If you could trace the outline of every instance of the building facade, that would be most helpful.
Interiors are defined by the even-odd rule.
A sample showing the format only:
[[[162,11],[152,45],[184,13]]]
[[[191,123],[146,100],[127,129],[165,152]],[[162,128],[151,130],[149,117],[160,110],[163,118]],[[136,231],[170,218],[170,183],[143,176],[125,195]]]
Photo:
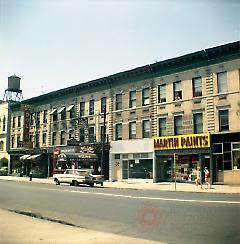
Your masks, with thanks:
[[[26,129],[26,112],[22,103],[13,107],[11,117],[11,161],[14,166],[14,155],[18,154],[15,160],[25,161],[25,153],[28,149],[27,161],[31,161],[31,157],[44,161],[48,171],[52,161],[59,160],[52,155],[56,147],[61,148],[64,153],[63,157],[69,157],[72,163],[80,162],[83,167],[85,162],[96,170],[104,166],[104,174],[109,174],[109,180],[146,179],[154,182],[172,180],[176,176],[179,181],[194,181],[197,166],[202,169],[207,166],[211,171],[212,181],[217,182],[227,181],[234,175],[239,175],[240,131],[240,63],[239,42],[235,42],[148,65],[54,92],[24,101],[25,106],[29,106],[29,129]],[[76,144],[72,150],[68,144],[68,139],[74,139]],[[90,160],[83,157],[83,152],[87,158],[95,157],[95,163],[90,164]],[[71,158],[70,150],[79,154]],[[95,145],[97,149],[93,150],[86,145]],[[94,151],[93,155],[88,155],[90,150]],[[101,154],[103,147],[107,153]],[[27,149],[20,145],[33,147]],[[86,149],[77,148],[84,145]]]

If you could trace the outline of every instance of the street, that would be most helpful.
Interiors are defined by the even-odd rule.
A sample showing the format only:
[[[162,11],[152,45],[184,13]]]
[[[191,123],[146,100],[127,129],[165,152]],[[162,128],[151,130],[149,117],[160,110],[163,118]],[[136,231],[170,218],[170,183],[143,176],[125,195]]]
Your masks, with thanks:
[[[0,208],[28,215],[32,215],[50,220],[65,222],[67,224],[90,229],[150,240],[172,243],[239,243],[240,238],[239,234],[240,200],[238,194],[214,194],[179,192],[166,192],[122,189],[94,188],[84,186],[80,187],[71,187],[68,185],[62,185],[58,186],[47,184],[30,183],[20,182],[0,181],[1,194],[0,195]]]

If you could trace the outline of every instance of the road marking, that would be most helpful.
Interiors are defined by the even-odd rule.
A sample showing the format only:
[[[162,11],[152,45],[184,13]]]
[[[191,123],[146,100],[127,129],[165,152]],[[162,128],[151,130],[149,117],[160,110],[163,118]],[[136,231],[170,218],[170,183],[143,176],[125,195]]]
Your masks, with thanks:
[[[118,194],[106,193],[96,192],[80,191],[74,190],[58,189],[40,188],[38,188],[38,189],[54,191],[61,191],[80,194],[100,195],[104,196],[117,197],[133,199],[155,200],[164,201],[186,202],[207,203],[213,203],[232,204],[240,204],[240,202],[238,201],[233,201],[215,200],[203,200],[187,199],[169,198],[152,197],[136,196],[126,195]]]

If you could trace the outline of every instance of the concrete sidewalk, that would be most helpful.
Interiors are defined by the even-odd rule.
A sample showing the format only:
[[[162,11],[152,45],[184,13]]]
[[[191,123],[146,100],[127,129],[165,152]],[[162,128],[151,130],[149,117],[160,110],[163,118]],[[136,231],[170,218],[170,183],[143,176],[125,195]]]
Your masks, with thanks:
[[[123,244],[156,244],[161,242],[150,241],[148,240],[135,238],[119,235],[96,231],[84,229],[82,228],[69,226],[27,216],[4,210],[0,210],[0,243],[9,244],[39,244],[37,243],[46,244],[56,244],[60,243],[65,244],[75,243],[80,244],[110,244],[114,243]]]
[[[169,182],[153,183],[148,180],[143,180],[139,181],[133,180],[127,180],[129,181],[108,182],[104,182],[104,186],[102,187],[109,188],[134,189],[137,190],[139,189],[144,190],[149,190],[170,191],[175,191],[175,183],[173,182]],[[214,193],[218,193],[233,194],[240,193],[240,186],[230,185],[213,185],[210,189],[206,189],[206,185],[203,185],[203,189],[199,186],[200,187],[196,188],[195,184],[189,183],[177,183],[176,186],[176,191],[181,192],[185,192]],[[1,176],[0,175],[0,180],[10,180],[22,182],[27,182],[31,183],[28,177]],[[32,182],[42,183],[49,184],[55,184],[52,178],[46,178],[42,179],[38,178],[33,178]]]

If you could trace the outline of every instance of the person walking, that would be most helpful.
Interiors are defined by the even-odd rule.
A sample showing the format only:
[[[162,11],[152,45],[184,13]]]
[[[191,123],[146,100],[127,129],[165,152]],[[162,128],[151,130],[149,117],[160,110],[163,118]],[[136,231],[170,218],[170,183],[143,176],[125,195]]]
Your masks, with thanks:
[[[206,190],[208,187],[208,185],[210,190],[211,188],[210,177],[210,173],[207,167],[206,166],[204,172],[205,178]]]
[[[197,177],[195,181],[196,183],[196,188],[198,188],[199,183],[201,186],[201,190],[202,188],[202,176],[200,167],[198,167],[197,170]]]

